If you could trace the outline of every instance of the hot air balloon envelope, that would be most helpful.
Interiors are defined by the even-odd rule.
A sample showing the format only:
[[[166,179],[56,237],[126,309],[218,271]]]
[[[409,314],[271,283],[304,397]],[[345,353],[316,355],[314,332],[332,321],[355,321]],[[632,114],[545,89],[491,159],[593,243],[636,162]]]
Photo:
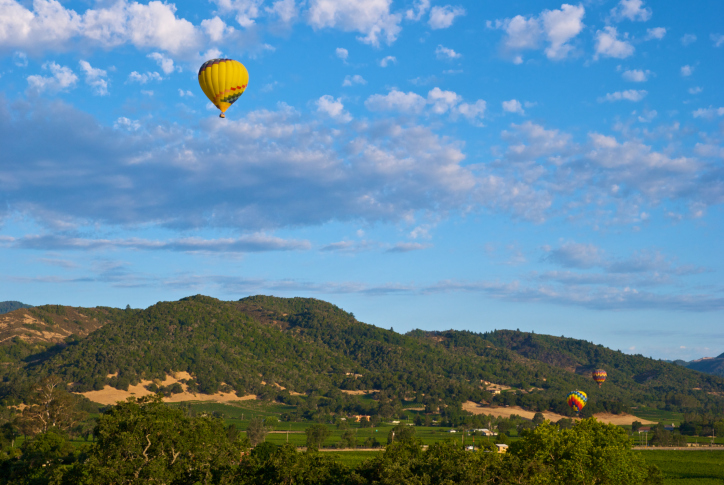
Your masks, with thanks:
[[[601,387],[601,383],[602,384],[606,381],[607,375],[606,371],[601,369],[600,369],[593,371],[592,376],[593,380]]]
[[[587,395],[582,391],[575,390],[569,393],[567,397],[567,401],[568,405],[578,413],[582,410],[585,405],[587,401]]]
[[[237,61],[229,59],[213,59],[204,63],[199,70],[198,79],[201,88],[210,101],[221,111],[220,117],[225,118],[225,112],[244,92],[248,84],[248,72],[244,65]]]

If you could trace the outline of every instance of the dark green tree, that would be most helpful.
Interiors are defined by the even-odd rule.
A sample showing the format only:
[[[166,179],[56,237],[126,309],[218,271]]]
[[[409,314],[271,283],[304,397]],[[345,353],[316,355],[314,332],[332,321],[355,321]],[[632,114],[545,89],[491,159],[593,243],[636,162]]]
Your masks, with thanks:
[[[233,465],[238,463],[247,444],[238,440],[229,442],[223,422],[208,416],[188,417],[183,410],[166,406],[159,395],[138,399],[132,398],[112,408],[100,417],[95,432],[97,439],[91,449],[87,460],[74,467],[66,476],[68,483],[95,485],[165,483],[170,485],[195,484],[229,483]]]
[[[319,449],[326,438],[330,435],[330,431],[326,425],[320,424],[315,424],[305,430],[306,436],[306,444],[307,448],[311,450],[315,450]]]
[[[259,417],[251,419],[247,427],[246,432],[248,438],[253,446],[255,446],[264,441],[268,431],[266,427],[262,418]]]

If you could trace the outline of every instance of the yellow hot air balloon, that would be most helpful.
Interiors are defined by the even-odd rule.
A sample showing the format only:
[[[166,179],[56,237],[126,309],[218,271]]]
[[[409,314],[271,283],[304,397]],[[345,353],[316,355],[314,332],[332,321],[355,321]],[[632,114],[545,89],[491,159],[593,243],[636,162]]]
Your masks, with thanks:
[[[225,112],[244,92],[248,84],[248,72],[244,65],[237,61],[229,59],[213,59],[204,63],[199,70],[198,78],[201,89],[209,99],[221,112],[220,117],[225,118]]]

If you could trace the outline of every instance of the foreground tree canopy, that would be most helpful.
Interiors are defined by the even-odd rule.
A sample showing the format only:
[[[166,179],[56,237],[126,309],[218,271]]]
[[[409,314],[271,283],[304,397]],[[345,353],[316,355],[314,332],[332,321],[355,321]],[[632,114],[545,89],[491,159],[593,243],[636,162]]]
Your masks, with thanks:
[[[317,485],[416,484],[424,485],[447,484],[602,484],[621,485],[662,483],[658,469],[647,466],[641,457],[632,452],[630,440],[621,428],[587,419],[564,431],[546,421],[530,430],[503,455],[485,450],[468,451],[453,443],[435,444],[425,450],[412,432],[402,435],[377,456],[353,469],[339,463],[310,447],[310,451],[301,453],[289,445],[278,447],[265,442],[252,449],[249,440],[227,430],[220,419],[209,416],[189,416],[183,410],[166,406],[158,395],[137,400],[133,398],[110,409],[99,418],[95,431],[97,440],[85,449],[73,450],[60,429],[52,428],[25,442],[20,453],[10,453],[0,464],[0,484],[34,485],[67,484],[111,485],[156,483],[169,485],[194,484],[313,484]]]

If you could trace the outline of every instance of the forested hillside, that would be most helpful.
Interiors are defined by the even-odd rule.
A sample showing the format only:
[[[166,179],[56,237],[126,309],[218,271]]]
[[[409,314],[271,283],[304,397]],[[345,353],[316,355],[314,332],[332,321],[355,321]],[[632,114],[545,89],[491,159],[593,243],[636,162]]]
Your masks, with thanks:
[[[463,351],[484,352],[493,344],[496,348],[510,350],[520,356],[556,368],[545,376],[546,380],[521,380],[516,386],[524,389],[529,386],[543,387],[561,393],[567,392],[572,382],[607,409],[615,411],[620,408],[619,403],[625,408],[639,404],[685,410],[706,406],[721,408],[722,378],[691,371],[674,364],[637,355],[630,355],[581,340],[507,330],[485,333],[477,333],[461,331],[429,332],[427,337],[452,350]],[[606,370],[608,378],[600,390],[591,378],[591,372],[599,368]],[[535,407],[531,403],[539,400],[546,395],[533,393],[516,399],[524,407]],[[574,375],[582,378],[572,381]]]
[[[21,308],[31,308],[33,306],[22,303],[18,301],[2,301],[0,304],[0,314],[4,314]]]
[[[688,368],[717,376],[724,377],[724,353],[715,358],[701,359],[681,364]]]
[[[357,321],[354,316],[329,303],[314,299],[256,296],[229,302],[199,295],[172,302],[161,302],[144,310],[45,306],[26,311],[49,328],[63,329],[71,334],[56,345],[33,343],[27,335],[4,341],[0,350],[10,364],[2,368],[4,382],[0,386],[0,398],[11,396],[22,398],[24,384],[48,375],[60,375],[77,392],[102,389],[107,384],[122,390],[143,380],[162,379],[169,373],[184,371],[193,377],[185,382],[190,391],[208,393],[235,391],[239,395],[252,393],[293,403],[290,391],[310,395],[324,395],[341,406],[342,390],[379,390],[375,398],[380,406],[414,400],[436,410],[441,403],[458,409],[467,400],[520,406],[537,411],[549,409],[566,415],[565,393],[577,388],[590,394],[586,414],[601,411],[620,412],[641,404],[674,410],[723,410],[724,380],[664,362],[617,352],[584,341],[509,331],[481,333],[455,331],[433,332],[414,331],[404,335]],[[609,379],[600,391],[590,377],[590,371],[598,366],[608,370]],[[486,390],[485,381],[509,386],[513,389],[495,396]]]

